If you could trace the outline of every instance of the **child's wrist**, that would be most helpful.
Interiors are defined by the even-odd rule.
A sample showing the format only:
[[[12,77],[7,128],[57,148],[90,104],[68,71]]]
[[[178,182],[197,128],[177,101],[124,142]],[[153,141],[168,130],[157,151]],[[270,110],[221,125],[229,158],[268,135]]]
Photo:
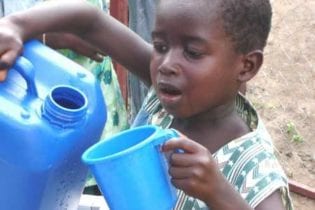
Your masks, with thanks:
[[[26,27],[24,27],[24,23],[23,18],[18,15],[14,14],[13,14],[4,18],[9,27],[14,31],[14,34],[19,36],[19,37],[23,42],[30,38],[27,36]]]

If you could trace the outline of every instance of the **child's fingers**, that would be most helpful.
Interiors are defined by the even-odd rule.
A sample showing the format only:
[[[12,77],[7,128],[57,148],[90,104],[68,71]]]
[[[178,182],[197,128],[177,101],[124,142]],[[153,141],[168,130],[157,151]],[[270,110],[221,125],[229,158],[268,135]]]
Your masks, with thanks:
[[[16,51],[11,50],[4,53],[0,58],[0,81],[4,81],[6,79],[7,73],[7,72],[14,63],[16,58],[17,58],[18,54]]]
[[[189,153],[180,153],[172,152],[172,153],[169,158],[169,161],[172,167],[189,167],[193,165],[194,165],[195,161],[193,157],[193,154]]]
[[[0,59],[1,67],[5,67],[3,68],[2,69],[6,68],[6,69],[11,67],[14,63],[18,55],[18,52],[17,52],[13,50],[10,50],[6,52],[3,55],[2,54]]]
[[[6,60],[5,62],[1,56],[0,59],[0,70],[3,71],[8,70],[6,69],[10,68],[10,64],[8,64]]]
[[[5,70],[0,70],[0,82],[1,82],[5,80],[7,75],[7,71]]]
[[[187,191],[187,189],[190,189],[192,184],[190,184],[192,183],[186,180],[188,179],[175,178],[177,179],[172,178],[171,181],[172,183],[175,187],[184,191]]]
[[[183,152],[188,153],[194,153],[199,150],[197,149],[199,148],[197,143],[187,138],[179,137],[180,138],[175,138],[168,141],[162,146],[162,150],[163,152],[174,151],[183,150]]]
[[[173,166],[169,168],[169,173],[173,179],[186,179],[191,177],[192,175],[193,168],[192,170],[192,168],[180,167],[175,167]]]

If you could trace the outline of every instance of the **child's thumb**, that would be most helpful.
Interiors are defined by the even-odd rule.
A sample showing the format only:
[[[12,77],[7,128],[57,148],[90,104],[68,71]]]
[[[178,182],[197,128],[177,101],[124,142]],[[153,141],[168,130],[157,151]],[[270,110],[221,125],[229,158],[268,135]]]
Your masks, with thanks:
[[[2,82],[6,79],[7,75],[7,70],[0,70],[0,82]]]

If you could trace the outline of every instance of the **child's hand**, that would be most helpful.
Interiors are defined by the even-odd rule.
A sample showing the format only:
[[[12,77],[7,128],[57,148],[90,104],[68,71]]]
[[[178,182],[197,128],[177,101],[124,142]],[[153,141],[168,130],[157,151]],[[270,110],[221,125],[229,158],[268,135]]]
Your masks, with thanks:
[[[7,76],[7,72],[14,63],[17,57],[18,56],[19,56],[22,51],[23,46],[23,42],[22,38],[19,34],[19,31],[17,27],[13,24],[9,22],[4,20],[4,18],[0,19],[0,82],[5,80],[6,76]]]
[[[167,141],[162,147],[162,151],[165,152],[175,151],[179,149],[185,152],[179,153],[173,152],[169,159],[169,173],[172,178],[171,180],[174,186],[179,189],[183,190],[186,194],[194,197],[204,201],[208,200],[209,196],[214,193],[214,188],[221,176],[220,172],[209,150],[204,147],[196,142],[186,137],[182,136],[181,137]]]

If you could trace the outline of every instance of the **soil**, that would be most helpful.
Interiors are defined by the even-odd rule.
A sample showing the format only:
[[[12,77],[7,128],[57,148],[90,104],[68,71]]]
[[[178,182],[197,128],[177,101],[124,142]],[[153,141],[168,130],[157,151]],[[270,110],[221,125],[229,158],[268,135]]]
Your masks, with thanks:
[[[247,89],[247,96],[253,102],[262,118],[274,141],[277,156],[287,175],[290,179],[315,189],[315,77],[315,0],[277,0],[272,2],[273,8],[273,24],[269,41],[265,50],[265,60],[262,68],[258,74],[253,80],[249,82]],[[290,192],[296,210],[315,210],[315,200]]]

